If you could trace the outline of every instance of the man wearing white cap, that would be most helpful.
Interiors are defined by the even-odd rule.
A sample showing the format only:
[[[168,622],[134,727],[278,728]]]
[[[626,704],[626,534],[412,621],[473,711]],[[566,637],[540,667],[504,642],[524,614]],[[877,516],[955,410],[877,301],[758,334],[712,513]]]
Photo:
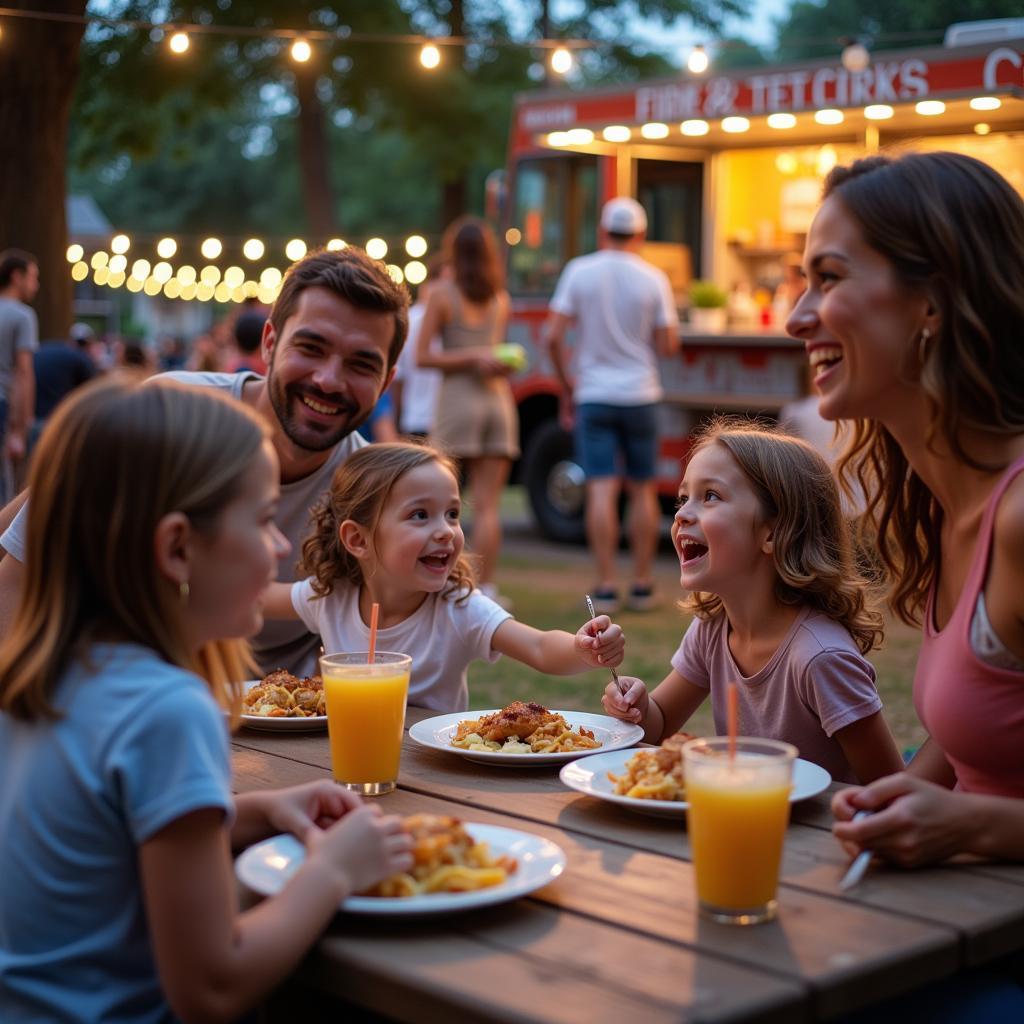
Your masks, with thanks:
[[[575,448],[586,478],[586,532],[598,575],[592,591],[597,612],[612,613],[620,606],[614,563],[619,541],[618,497],[624,479],[630,499],[628,530],[634,565],[627,605],[634,610],[646,610],[654,604],[651,569],[658,536],[659,514],[655,481],[657,446],[656,409],[663,395],[657,357],[674,354],[679,348],[678,318],[668,277],[637,255],[648,228],[645,209],[632,198],[617,197],[604,204],[600,220],[602,248],[597,252],[571,260],[563,271],[550,305],[545,339],[568,406],[574,409]],[[578,329],[573,379],[568,372],[565,347],[566,331],[574,321]]]

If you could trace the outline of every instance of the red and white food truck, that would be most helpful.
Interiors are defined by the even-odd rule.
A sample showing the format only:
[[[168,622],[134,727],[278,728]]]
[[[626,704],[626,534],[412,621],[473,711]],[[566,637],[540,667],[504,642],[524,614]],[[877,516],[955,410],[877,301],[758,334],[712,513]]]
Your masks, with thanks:
[[[661,364],[666,397],[660,409],[659,490],[668,503],[675,495],[688,437],[696,424],[711,411],[746,411],[771,415],[806,392],[806,364],[801,346],[781,331],[786,310],[800,287],[793,277],[824,178],[831,167],[877,151],[956,149],[991,163],[1024,194],[1024,23],[1011,23],[1009,37],[970,45],[873,53],[865,68],[850,70],[837,59],[641,82],[599,89],[549,91],[524,95],[516,102],[502,212],[514,313],[508,338],[530,349],[530,369],[514,378],[524,449],[518,471],[540,529],[555,539],[582,537],[582,474],[573,458],[571,437],[558,426],[558,386],[539,343],[549,299],[566,260],[596,248],[599,207],[616,194],[634,196],[646,207],[650,222],[645,256],[668,273],[684,316],[682,354]],[[727,308],[711,315],[690,309],[694,281],[712,282],[728,296]],[[726,318],[709,328],[708,317]]]

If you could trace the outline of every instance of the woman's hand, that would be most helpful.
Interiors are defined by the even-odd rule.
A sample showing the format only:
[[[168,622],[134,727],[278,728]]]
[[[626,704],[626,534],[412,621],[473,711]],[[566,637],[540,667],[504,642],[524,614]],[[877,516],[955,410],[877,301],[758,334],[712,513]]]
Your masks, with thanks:
[[[624,660],[625,640],[621,627],[613,623],[607,615],[600,615],[586,622],[575,635],[575,647],[583,661],[595,668],[606,667],[616,667]]]
[[[512,369],[505,363],[498,359],[492,348],[482,347],[475,351],[474,362],[474,368],[479,375],[485,377],[508,376]]]
[[[311,828],[325,829],[352,811],[362,806],[363,802],[357,794],[325,779],[285,789],[263,793],[265,813],[268,822],[276,832],[288,832],[302,840]]]
[[[904,772],[877,780],[869,786],[842,790],[833,797],[832,808],[837,820],[833,827],[833,833],[852,856],[865,849],[904,867],[911,867],[943,860],[955,854],[969,850],[977,823],[971,809],[971,798]],[[851,818],[859,810],[872,811],[871,816],[855,822]]]
[[[401,820],[395,816],[382,816],[379,807],[364,805],[352,811],[327,829],[309,828],[303,838],[306,848],[306,863],[313,868],[325,868],[336,880],[342,897],[362,892],[385,878],[411,869],[413,865],[412,838],[401,826]]]
[[[607,686],[602,697],[602,706],[611,716],[624,721],[637,724],[645,724],[650,706],[650,697],[646,686],[642,680],[634,677],[620,676],[618,686],[613,679]]]

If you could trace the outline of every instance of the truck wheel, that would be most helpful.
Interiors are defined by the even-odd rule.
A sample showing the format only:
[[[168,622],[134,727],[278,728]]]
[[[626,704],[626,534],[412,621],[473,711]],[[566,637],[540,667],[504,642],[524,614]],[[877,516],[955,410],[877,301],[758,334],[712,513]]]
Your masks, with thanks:
[[[583,471],[575,460],[572,436],[552,420],[539,425],[532,434],[523,458],[522,475],[536,524],[545,536],[554,541],[579,543],[585,540],[584,514],[585,488]]]

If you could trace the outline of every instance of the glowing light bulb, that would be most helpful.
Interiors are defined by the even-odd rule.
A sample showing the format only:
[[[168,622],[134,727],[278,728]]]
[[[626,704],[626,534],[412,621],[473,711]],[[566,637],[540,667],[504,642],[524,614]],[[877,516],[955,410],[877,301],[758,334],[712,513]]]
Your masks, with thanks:
[[[73,264],[81,261],[84,254],[84,248],[79,244],[75,243],[68,247],[66,253],[66,258],[68,262]]]
[[[572,69],[573,63],[573,58],[571,53],[566,47],[558,47],[552,52],[550,60],[550,68],[557,74],[562,75],[566,74]]]
[[[417,260],[412,260],[404,267],[404,273],[406,281],[413,285],[418,285],[426,279],[427,271],[426,266],[421,262]]]
[[[739,116],[731,116],[723,119],[721,123],[722,130],[728,133],[742,133],[748,131],[750,127],[750,123],[749,119]]]
[[[116,254],[123,254],[127,252],[131,245],[130,238],[124,234],[118,234],[113,237],[111,241],[111,250]]]
[[[159,241],[156,248],[157,254],[162,260],[166,260],[170,259],[176,254],[177,248],[177,243],[173,238],[165,237]]]
[[[1001,106],[1001,99],[993,96],[972,97],[969,104],[970,108],[977,111],[986,111],[999,109]]]
[[[307,251],[306,243],[300,239],[292,239],[285,245],[285,254],[288,259],[292,261],[296,261],[302,259],[305,255]]]
[[[200,251],[204,258],[211,260],[215,259],[220,256],[223,250],[223,246],[219,239],[212,237],[204,240],[201,245]]]
[[[265,245],[260,239],[253,238],[246,241],[243,246],[243,254],[248,260],[255,261],[261,259],[265,251]]]
[[[606,141],[617,143],[628,142],[631,137],[631,131],[628,126],[618,125],[610,125],[603,129],[602,136]]]
[[[926,116],[937,116],[943,114],[946,108],[945,103],[939,100],[924,100],[918,102],[915,106],[915,110],[919,115]]]
[[[421,64],[424,68],[432,70],[438,67],[441,61],[440,51],[436,45],[430,44],[425,44],[420,51],[419,59]]]
[[[312,55],[312,50],[309,42],[304,39],[300,38],[295,40],[290,49],[290,54],[293,60],[299,63],[305,63],[309,61]]]
[[[168,46],[172,53],[177,55],[181,55],[187,52],[190,46],[190,39],[187,33],[180,31],[176,31],[169,36],[168,42]]]
[[[694,74],[701,74],[706,71],[709,65],[709,58],[707,53],[702,44],[698,44],[693,47],[687,59],[687,67],[690,72]]]
[[[793,114],[789,113],[773,113],[767,117],[767,125],[771,128],[779,130],[790,129],[796,126],[797,120]]]
[[[844,114],[842,110],[830,108],[826,108],[817,111],[814,115],[814,119],[817,124],[828,126],[842,124],[844,120]]]
[[[702,136],[708,134],[710,127],[707,121],[700,119],[690,119],[683,121],[680,125],[680,130],[683,135],[693,137]]]
[[[366,253],[372,258],[378,260],[383,260],[388,251],[387,243],[379,237],[369,239],[366,246]]]
[[[406,239],[405,246],[406,251],[409,256],[417,259],[425,254],[427,250],[427,242],[421,235],[411,235]]]

